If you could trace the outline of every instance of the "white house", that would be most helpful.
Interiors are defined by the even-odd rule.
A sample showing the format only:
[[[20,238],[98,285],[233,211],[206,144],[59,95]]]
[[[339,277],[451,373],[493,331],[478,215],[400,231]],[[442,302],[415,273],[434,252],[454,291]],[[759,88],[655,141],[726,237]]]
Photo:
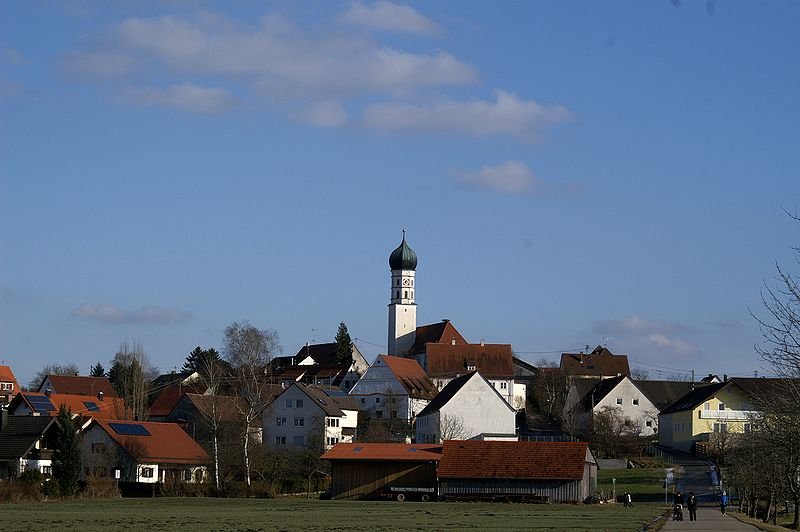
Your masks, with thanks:
[[[301,448],[312,442],[313,437],[322,437],[325,450],[340,442],[348,443],[353,441],[358,421],[358,406],[345,395],[335,395],[333,391],[326,391],[317,387],[296,382],[287,388],[265,409],[262,419],[263,432],[265,444],[277,448]]]
[[[563,410],[563,418],[575,434],[586,434],[590,429],[592,416],[605,408],[615,408],[627,425],[636,430],[638,436],[650,436],[658,432],[658,408],[627,374],[612,378],[594,379],[577,379],[572,381]]]
[[[37,470],[49,477],[52,473],[52,459],[54,453],[56,418],[47,416],[19,416],[9,415],[6,407],[0,407],[0,479],[16,478],[27,470]]]
[[[509,439],[516,440],[516,411],[489,381],[478,372],[471,372],[450,381],[417,417],[416,424],[416,442],[421,443],[439,443],[443,440],[459,439],[457,440],[476,439],[488,440]]]
[[[411,423],[418,413],[424,409],[437,393],[435,385],[416,361],[412,359],[380,354],[350,392],[349,396],[356,401],[360,409],[372,418],[400,419]]]
[[[202,482],[206,479],[207,466],[210,461],[208,454],[178,425],[173,423],[103,420],[95,419],[85,428],[82,439],[82,457],[85,474],[114,479],[116,470],[120,473],[119,480],[125,482],[151,483],[172,481],[189,483]]]

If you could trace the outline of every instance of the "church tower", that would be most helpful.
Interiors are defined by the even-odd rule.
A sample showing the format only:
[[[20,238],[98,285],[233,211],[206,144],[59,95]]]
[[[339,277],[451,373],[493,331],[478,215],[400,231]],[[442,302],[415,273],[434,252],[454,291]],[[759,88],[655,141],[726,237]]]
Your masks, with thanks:
[[[404,228],[402,243],[390,254],[389,263],[391,271],[391,284],[388,326],[388,355],[405,355],[415,342],[416,330],[415,276],[417,261],[416,255],[406,242]]]

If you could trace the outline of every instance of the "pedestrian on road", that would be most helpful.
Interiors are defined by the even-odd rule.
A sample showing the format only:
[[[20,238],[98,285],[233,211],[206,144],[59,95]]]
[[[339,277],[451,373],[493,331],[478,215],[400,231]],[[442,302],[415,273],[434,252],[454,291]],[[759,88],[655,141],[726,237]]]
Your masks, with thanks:
[[[720,498],[720,502],[721,514],[726,517],[726,508],[728,504],[729,500],[728,496],[726,492],[727,491],[723,491]]]
[[[623,503],[624,501],[623,507],[632,507],[632,498],[630,493],[629,492],[625,492],[623,498]]]
[[[674,500],[674,504],[677,505],[683,505],[684,503],[684,498],[681,492],[679,490],[675,496]]]
[[[696,515],[697,503],[696,498],[693,492],[689,492],[687,500],[688,509],[689,511],[690,521],[696,521],[697,519]]]

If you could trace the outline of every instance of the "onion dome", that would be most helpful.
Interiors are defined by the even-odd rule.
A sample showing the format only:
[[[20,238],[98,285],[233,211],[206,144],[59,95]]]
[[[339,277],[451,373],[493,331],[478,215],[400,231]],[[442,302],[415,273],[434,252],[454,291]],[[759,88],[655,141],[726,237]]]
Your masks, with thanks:
[[[414,251],[407,245],[405,238],[405,230],[403,230],[403,239],[400,245],[390,254],[389,261],[390,270],[415,270],[417,265],[417,257]]]

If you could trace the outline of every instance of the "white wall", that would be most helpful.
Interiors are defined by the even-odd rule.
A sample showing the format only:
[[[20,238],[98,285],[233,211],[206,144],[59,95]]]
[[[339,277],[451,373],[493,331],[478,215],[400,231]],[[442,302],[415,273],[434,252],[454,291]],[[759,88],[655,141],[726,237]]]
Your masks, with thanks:
[[[625,378],[608,394],[595,405],[594,412],[596,413],[604,407],[621,408],[623,416],[640,429],[639,436],[648,436],[656,433],[657,425],[657,415],[658,409],[637,389],[630,379]],[[651,421],[651,427],[647,426],[647,421]]]
[[[262,422],[265,445],[276,448],[300,448],[306,445],[314,433],[324,433],[325,423],[325,414],[321,407],[296,385],[292,385],[271,403],[266,409],[262,418]],[[285,424],[279,425],[278,418],[285,419]],[[287,407],[287,401],[292,405]],[[276,440],[279,436],[282,440]]]

